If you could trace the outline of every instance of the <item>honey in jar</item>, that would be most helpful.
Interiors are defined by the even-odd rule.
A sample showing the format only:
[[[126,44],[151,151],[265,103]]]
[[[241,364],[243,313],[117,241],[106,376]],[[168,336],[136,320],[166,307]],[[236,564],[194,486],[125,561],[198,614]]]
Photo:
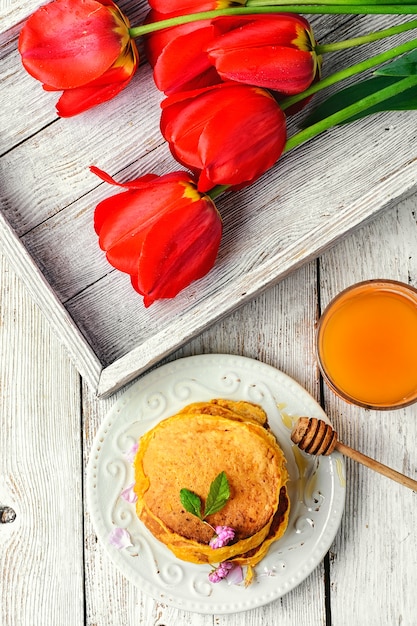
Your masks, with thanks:
[[[417,290],[400,282],[388,280],[370,280],[353,286],[340,293],[327,307],[319,322],[317,344],[319,364],[325,380],[336,393],[349,402],[362,406],[379,409],[399,408],[417,401]]]

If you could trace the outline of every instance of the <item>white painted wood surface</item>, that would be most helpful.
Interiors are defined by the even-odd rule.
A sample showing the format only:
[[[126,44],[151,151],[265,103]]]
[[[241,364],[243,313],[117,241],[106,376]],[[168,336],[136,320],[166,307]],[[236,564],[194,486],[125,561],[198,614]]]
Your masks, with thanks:
[[[233,615],[211,616],[183,612],[155,602],[120,576],[95,536],[83,495],[85,469],[94,434],[105,415],[121,392],[106,400],[96,398],[87,384],[82,382],[50,326],[5,258],[0,256],[0,503],[14,508],[18,517],[12,524],[0,525],[0,623],[4,626],[296,626],[416,626],[417,607],[415,584],[417,569],[416,493],[347,460],[347,501],[341,527],[326,559],[300,586],[276,602],[259,609]],[[417,196],[412,197],[379,216],[320,257],[318,264],[313,261],[180,348],[171,358],[207,352],[234,353],[260,359],[291,375],[322,403],[344,442],[417,479],[417,419],[416,405],[398,411],[378,412],[353,407],[336,398],[326,387],[321,395],[314,349],[314,333],[318,312],[337,291],[358,280],[379,277],[399,279],[417,286]]]
[[[158,95],[150,86],[150,72],[144,67],[134,84],[114,102],[75,120],[56,120],[53,111],[55,96],[45,92],[20,69],[16,52],[16,23],[40,1],[3,0],[0,6],[0,72],[3,100],[0,108],[2,213],[0,255],[0,503],[16,510],[15,522],[0,525],[0,625],[7,626],[346,626],[417,625],[415,583],[417,572],[416,493],[347,460],[347,501],[342,523],[328,556],[300,587],[268,606],[236,615],[214,616],[186,613],[155,602],[120,576],[95,536],[84,497],[85,470],[91,445],[99,424],[122,391],[107,399],[98,399],[95,392],[112,390],[177,347],[170,359],[192,354],[225,352],[254,357],[279,368],[300,382],[324,406],[344,442],[417,479],[417,406],[393,412],[377,412],[351,407],[321,387],[314,352],[314,335],[318,312],[340,289],[359,280],[378,277],[399,279],[417,286],[417,211],[415,149],[416,118],[406,114],[387,115],[359,123],[351,132],[341,128],[286,157],[279,171],[271,175],[276,184],[262,184],[221,203],[225,219],[225,241],[216,271],[199,285],[204,297],[194,287],[180,299],[142,312],[137,299],[98,254],[90,226],[93,207],[109,191],[85,174],[91,161],[123,179],[158,167],[160,173],[174,166],[156,131]],[[365,25],[365,19],[331,18],[340,39]],[[122,325],[109,316],[109,296],[124,303]],[[373,220],[331,248],[334,242],[372,216]],[[80,339],[80,329],[86,332],[94,350]],[[247,301],[222,321],[214,320]],[[382,28],[394,18],[377,19]],[[144,7],[139,3],[134,12],[140,17]],[[353,63],[361,52],[348,53]],[[83,249],[93,263],[78,254]]]
[[[212,324],[315,257],[356,226],[416,190],[415,113],[376,116],[347,127],[336,129],[283,156],[277,166],[249,189],[220,198],[218,204],[224,220],[224,236],[216,265],[210,274],[188,288],[172,301],[158,302],[145,310],[140,297],[131,289],[128,277],[112,269],[99,249],[93,227],[93,212],[97,203],[114,191],[88,171],[93,163],[123,181],[151,171],[160,174],[177,168],[159,131],[160,98],[145,60],[130,85],[114,100],[73,119],[57,119],[54,106],[58,94],[47,92],[22,69],[16,46],[18,23],[41,0],[3,0],[0,33],[0,79],[3,98],[0,110],[0,210],[6,221],[0,221],[0,238],[7,242],[6,255],[71,353],[79,371],[99,395],[108,395]],[[341,16],[316,16],[312,19],[317,37],[323,43],[364,33],[406,19],[393,16]],[[362,48],[325,57],[325,74],[362,59],[369,51]],[[121,2],[134,25],[139,24],[147,10],[145,0]],[[372,53],[386,48],[391,42],[373,44]],[[297,118],[289,121],[289,135],[296,131]],[[397,41],[409,38],[410,34],[400,36]]]

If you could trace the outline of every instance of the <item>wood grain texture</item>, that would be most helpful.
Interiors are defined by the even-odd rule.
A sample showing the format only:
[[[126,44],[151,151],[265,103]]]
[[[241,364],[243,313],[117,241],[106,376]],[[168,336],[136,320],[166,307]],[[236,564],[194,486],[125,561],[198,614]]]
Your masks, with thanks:
[[[55,95],[46,93],[20,69],[15,47],[18,28],[8,28],[39,2],[9,1],[0,26],[0,79],[8,95],[0,112],[2,211],[11,223],[1,220],[3,254],[0,258],[0,503],[16,510],[15,522],[0,525],[0,622],[2,626],[296,626],[416,626],[417,600],[414,590],[417,568],[416,493],[347,460],[347,501],[342,523],[325,562],[292,592],[265,607],[234,615],[200,615],[174,609],[143,594],[119,573],[96,537],[85,501],[85,471],[95,432],[122,390],[107,399],[97,399],[96,388],[108,393],[156,362],[202,353],[231,353],[258,359],[281,369],[303,385],[324,407],[344,443],[412,477],[417,478],[416,406],[394,411],[369,411],[346,404],[321,384],[315,354],[315,330],[319,314],[333,296],[352,283],[370,278],[393,278],[417,286],[416,160],[414,114],[384,115],[356,124],[349,133],[340,128],[287,156],[272,177],[235,196],[225,196],[219,205],[225,222],[225,237],[214,273],[175,300],[144,310],[123,277],[110,269],[97,249],[91,226],[92,210],[109,191],[87,173],[91,161],[123,180],[151,169],[175,167],[155,128],[159,95],[151,88],[148,68],[118,99],[74,121],[58,120],[53,111]],[[344,37],[372,22],[386,27],[392,18],[351,18],[313,19],[325,37]],[[75,344],[63,329],[73,325],[88,336],[95,354],[83,347],[86,375],[82,383],[61,342]],[[135,15],[142,16],[144,4],[134,7]],[[352,51],[352,63],[364,53]],[[140,130],[138,121],[145,112],[147,117]],[[327,67],[338,62],[332,55]]]
[[[7,255],[15,271],[22,279],[30,293],[47,318],[52,328],[59,339],[67,349],[74,362],[76,362],[80,372],[93,388],[97,386],[101,370],[101,365],[77,326],[57,298],[56,294],[50,287],[44,275],[28,253],[7,221],[0,211],[0,247],[3,253]]]
[[[118,608],[120,623],[153,623],[166,626],[178,624],[237,626],[261,624],[272,626],[278,623],[314,626],[321,624],[343,626],[366,623],[373,625],[389,623],[415,626],[416,601],[411,589],[417,556],[413,530],[416,494],[348,460],[346,509],[340,530],[330,551],[329,606],[325,609],[324,573],[322,565],[298,588],[280,600],[264,608],[242,614],[226,616],[204,616],[191,614],[150,602],[149,598],[143,597],[126,581],[122,581],[109,563],[101,546],[91,542],[92,551],[87,554],[87,562],[93,565],[87,578],[87,601],[92,619],[99,614],[101,602],[96,593],[106,595],[113,586],[118,589],[111,595]],[[229,352],[260,359],[281,369],[295,378],[320,400],[320,390],[314,344],[315,327],[319,311],[336,292],[354,282],[368,278],[388,277],[416,284],[415,253],[417,249],[415,207],[417,199],[413,197],[369,223],[320,258],[318,276],[315,263],[310,263],[194,339],[169,358],[174,358],[207,352]],[[347,443],[411,476],[417,476],[416,452],[415,407],[392,412],[370,412],[341,402],[325,387],[323,401],[330,417]],[[113,401],[91,401],[91,392],[85,389],[86,414],[94,410],[95,430]],[[106,613],[97,624],[116,624],[115,617]],[[320,300],[316,282],[320,285]]]
[[[93,212],[98,201],[115,192],[88,171],[93,163],[123,181],[151,171],[161,174],[178,168],[159,132],[160,95],[155,88],[145,58],[132,82],[117,98],[73,119],[58,119],[53,107],[58,95],[46,91],[22,69],[14,34],[10,31],[10,39],[0,55],[2,87],[8,95],[0,112],[2,210],[39,271],[43,274],[59,303],[85,338],[85,355],[91,351],[91,370],[101,373],[90,378],[98,394],[106,395],[121,387],[212,324],[317,256],[358,225],[413,192],[416,184],[415,113],[381,115],[333,130],[284,156],[277,165],[251,188],[219,198],[218,205],[224,221],[224,234],[216,266],[208,276],[186,288],[174,301],[157,303],[145,310],[140,297],[131,289],[128,277],[112,269],[100,252],[93,226]],[[404,20],[394,16],[315,16],[312,20],[318,39],[323,42],[341,39]],[[367,53],[362,47],[325,58],[325,74],[362,59]],[[121,4],[136,25],[146,14],[146,2]],[[300,117],[288,119],[289,135],[296,133]],[[78,348],[74,360],[85,378],[89,367],[78,361]],[[388,47],[389,42],[374,43],[373,53]],[[14,9],[21,9],[22,3],[16,2]],[[412,36],[403,34],[396,42]]]
[[[417,545],[415,538],[416,493],[353,462],[348,463],[347,483],[349,487],[343,524],[332,555],[332,626],[339,626],[347,623],[346,611],[350,614],[351,623],[376,626],[382,623],[414,626],[416,622],[417,606],[412,572],[417,572]],[[392,278],[417,286],[417,229],[416,216],[417,200],[414,196],[352,236],[322,257],[320,263],[321,305],[325,306],[327,302],[343,288],[358,281],[373,278]],[[404,409],[380,412],[362,409],[346,404],[325,388],[325,408],[344,443],[413,478],[417,479],[417,434],[415,405]]]
[[[0,526],[0,553],[1,619],[3,626],[37,626],[43,624],[82,626],[175,626],[179,624],[198,626],[294,626],[349,626],[355,624],[415,626],[416,600],[413,590],[417,559],[415,536],[415,493],[352,462],[347,464],[347,501],[342,523],[330,551],[329,599],[326,607],[323,563],[302,584],[280,600],[262,608],[234,615],[210,616],[177,611],[144,595],[118,572],[97,540],[86,509],[82,530],[82,479],[95,431],[122,391],[107,400],[99,400],[84,382],[81,397],[78,377],[58,342],[54,338],[38,308],[32,304],[24,287],[2,258],[0,274],[1,305],[0,350],[1,357],[0,502],[14,507],[18,515],[14,523]],[[369,223],[320,258],[318,275],[315,262],[307,265],[199,335],[170,357],[174,358],[207,352],[235,353],[265,361],[291,375],[320,401],[320,387],[314,348],[314,333],[319,311],[333,295],[351,283],[371,277],[388,277],[416,283],[416,218],[414,197]],[[411,476],[417,476],[415,407],[392,412],[374,412],[346,405],[325,388],[323,401],[328,414],[346,443]],[[67,492],[62,489],[64,483],[72,486]]]
[[[314,332],[317,312],[316,271],[312,263],[209,329],[174,353],[168,360],[204,353],[226,353],[237,354],[260,360],[282,369],[292,376],[318,399],[319,390],[317,367],[306,368],[304,363],[311,362],[314,345]],[[153,602],[120,576],[110,562],[102,546],[94,541],[94,531],[88,526],[87,534],[89,541],[86,556],[87,611],[90,616],[91,624],[109,625],[138,623],[143,624],[210,626],[236,626],[279,623],[288,626],[296,623],[301,624],[308,604],[308,626],[317,626],[325,621],[325,612],[323,573],[323,566],[318,567],[294,592],[268,606],[242,614],[226,616],[198,615]],[[88,388],[84,388],[84,413],[87,420],[85,451],[91,448],[94,434],[115,399],[120,398],[120,392],[107,401],[96,401]],[[102,605],[100,598],[111,594],[112,609],[107,614],[100,613]]]
[[[79,402],[79,377],[56,338],[52,335],[46,320],[35,305],[24,287],[1,255],[0,260],[0,451],[0,502],[12,507],[16,513],[15,522],[0,526],[0,622],[5,625],[82,624],[84,619],[83,550],[83,521],[81,445]]]

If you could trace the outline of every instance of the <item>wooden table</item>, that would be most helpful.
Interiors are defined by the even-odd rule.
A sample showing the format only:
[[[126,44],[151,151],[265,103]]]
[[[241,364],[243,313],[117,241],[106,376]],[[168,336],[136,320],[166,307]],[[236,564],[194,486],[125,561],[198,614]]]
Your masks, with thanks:
[[[417,597],[415,591],[417,571],[416,493],[347,460],[347,500],[341,526],[325,559],[303,583],[280,599],[264,607],[233,615],[200,615],[171,608],[142,593],[118,572],[95,534],[85,496],[86,468],[93,440],[101,422],[123,391],[99,400],[70,360],[61,338],[53,333],[50,318],[42,313],[2,253],[0,257],[0,508],[9,506],[16,516],[13,522],[0,524],[0,626],[278,626],[417,626]],[[238,283],[230,305],[250,301],[230,315],[229,302],[210,280],[207,289],[213,289],[200,308],[200,318],[212,319],[208,307],[229,315],[169,356],[169,360],[200,353],[224,353],[248,356],[274,366],[294,378],[320,402],[345,443],[417,479],[417,406],[390,412],[367,411],[347,405],[321,384],[314,349],[315,329],[320,311],[337,292],[355,282],[371,278],[393,278],[417,286],[417,252],[416,195],[407,198],[416,189],[415,116],[397,115],[394,123],[364,122],[360,139],[349,152],[343,129],[337,129],[331,140],[321,140],[285,160],[281,171],[272,175],[279,181],[289,175],[288,194],[265,185],[260,223],[265,233],[276,220],[265,250],[254,211],[251,223],[252,269],[242,265],[241,282],[251,279],[248,294],[233,274],[227,279],[232,289]],[[102,191],[86,177],[85,170],[93,162],[118,173],[133,162],[138,150],[147,165],[166,158],[167,149],[157,131],[156,95],[150,87],[150,69],[142,68],[149,90],[137,90],[149,126],[139,139],[131,131],[141,105],[126,92],[95,114],[92,132],[100,128],[100,140],[85,141],[85,128],[81,122],[56,123],[50,96],[24,74],[16,55],[18,24],[41,0],[6,0],[0,28],[4,84],[9,90],[0,112],[5,138],[2,185],[8,216],[32,253],[40,252],[41,266],[49,262],[49,279],[53,278],[61,300],[69,300],[86,286],[71,283],[86,274],[94,288],[99,276],[106,286],[107,266],[96,248],[96,239],[69,238],[67,257],[78,262],[65,280],[56,262],[62,237],[50,251],[50,239],[41,233],[59,233],[63,224],[90,219],[85,207],[87,195],[90,214]],[[347,231],[373,216],[372,220],[318,258],[313,258]],[[245,238],[231,236],[235,221],[232,210],[228,219],[228,245],[248,246]],[[106,307],[104,334],[117,326],[107,314],[109,289],[99,291]],[[361,20],[344,18],[338,21],[341,37]],[[79,250],[87,245],[96,251],[84,261],[92,275],[78,261]],[[122,0],[137,19],[146,3]],[[48,205],[64,191],[67,213]],[[272,281],[271,267],[281,281],[254,299],[249,299]],[[89,306],[98,301],[95,290],[86,305],[87,317],[100,327]],[[136,300],[124,315],[126,326],[138,329],[129,319],[137,310]],[[118,151],[106,151],[105,142],[112,142],[118,136]],[[123,330],[119,331],[130,349],[135,339]],[[244,254],[234,250],[235,270]],[[180,303],[176,316],[174,326],[184,317]],[[322,33],[332,32],[335,17]],[[351,168],[340,168],[349,155]],[[300,171],[308,181],[300,186]],[[349,61],[360,53],[348,52]],[[40,144],[37,134],[46,131]],[[197,316],[190,303],[191,319]],[[387,26],[392,17],[378,23]]]
[[[14,508],[16,521],[0,525],[0,625],[5,626],[138,626],[215,626],[323,626],[415,626],[417,622],[417,597],[414,589],[417,572],[416,493],[347,460],[347,500],[341,526],[327,556],[311,575],[293,591],[265,607],[233,615],[203,615],[184,612],[154,601],[123,578],[113,565],[95,535],[84,496],[85,470],[93,438],[101,421],[122,391],[105,400],[97,400],[75,370],[59,341],[4,258],[0,256],[0,395],[0,503]],[[314,333],[319,310],[341,289],[364,278],[387,277],[417,285],[417,236],[416,209],[417,197],[411,197],[362,227],[315,261],[308,264],[177,351],[171,358],[202,353],[229,353],[249,356],[273,365],[293,377],[319,401],[338,430],[344,442],[416,479],[417,475],[417,411],[415,406],[391,412],[370,411],[347,405],[321,384],[314,352]]]

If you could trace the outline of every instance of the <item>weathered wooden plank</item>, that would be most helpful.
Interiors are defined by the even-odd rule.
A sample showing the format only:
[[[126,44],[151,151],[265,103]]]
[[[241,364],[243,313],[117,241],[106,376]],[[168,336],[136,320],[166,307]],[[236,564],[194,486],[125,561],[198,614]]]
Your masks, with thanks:
[[[336,129],[283,157],[276,167],[251,188],[218,200],[226,228],[217,264],[209,276],[188,288],[173,301],[157,303],[145,311],[140,298],[130,288],[128,278],[111,269],[98,247],[92,223],[95,204],[113,191],[87,171],[92,163],[123,180],[151,171],[161,174],[177,167],[158,131],[160,95],[153,86],[150,68],[143,65],[129,87],[117,99],[71,120],[56,119],[50,95],[25,74],[15,49],[5,54],[3,74],[8,95],[6,110],[0,112],[0,128],[4,128],[4,154],[1,160],[3,211],[59,300],[63,303],[77,327],[93,350],[93,370],[97,373],[97,363],[104,365],[98,392],[105,395],[132,379],[206,327],[320,253],[361,222],[415,189],[416,177],[413,114],[382,115],[345,128]],[[404,19],[392,17],[317,16],[313,19],[319,38],[342,38]],[[326,58],[326,72],[331,72],[341,60],[355,62],[366,53],[360,48]],[[143,2],[134,10],[139,20],[146,6]],[[291,134],[296,131],[297,118],[289,120]],[[13,102],[19,103],[19,115],[13,115]],[[388,46],[386,42],[375,45],[374,50]]]
[[[311,367],[317,309],[317,297],[315,263],[310,263],[277,286],[258,297],[188,343],[171,356],[169,360],[204,353],[224,353],[237,354],[261,360],[285,371],[311,392],[318,400],[319,392],[317,367]],[[88,525],[87,533],[89,538],[86,554],[86,577],[88,624],[97,624],[108,626],[118,623],[129,624],[137,623],[180,624],[196,626],[235,626],[278,623],[289,626],[295,623],[316,626],[323,624],[325,611],[323,576],[323,565],[319,566],[299,587],[279,600],[259,609],[237,614],[215,616],[194,614],[157,603],[144,596],[119,574],[108,558],[101,545],[95,542],[93,529]],[[109,400],[98,400],[92,397],[91,391],[85,388],[84,401],[84,414],[87,422],[85,450],[91,449],[94,436],[106,413],[122,393],[117,393]],[[103,611],[110,594],[111,610]]]
[[[0,622],[5,626],[44,624],[84,624],[83,537],[83,520],[80,415],[80,378],[56,337],[51,332],[47,322],[2,254],[0,264],[0,503],[12,507],[16,513],[15,522],[0,525]]]
[[[14,36],[20,29],[20,25],[34,10],[44,3],[40,0],[0,0],[0,46]]]
[[[262,258],[254,257],[250,250],[250,244],[246,247],[247,237],[259,240],[259,232],[254,223],[246,222],[243,231],[230,240],[234,259],[239,260],[240,266],[229,264],[230,252],[227,248],[227,237],[217,265],[209,276],[201,281],[202,289],[196,293],[196,286],[191,286],[188,291],[183,293],[176,302],[155,306],[171,313],[172,329],[162,327],[161,332],[140,343],[137,348],[132,348],[129,354],[113,362],[103,370],[100,385],[101,392],[106,393],[122,379],[126,382],[132,374],[136,375],[150,355],[155,354],[154,346],[177,347],[187,338],[201,331],[207,322],[218,318],[251,298],[273,282],[281,279],[303,263],[313,258],[363,221],[375,214],[375,208],[388,207],[395,196],[400,197],[405,190],[403,174],[408,176],[410,185],[405,193],[410,193],[415,184],[415,163],[408,168],[404,168],[397,185],[395,178],[377,183],[370,193],[361,196],[358,188],[359,199],[345,211],[343,207],[332,206],[333,198],[313,217],[309,214],[298,214],[298,219],[294,221],[292,234],[296,237],[292,241],[288,221],[280,231],[275,241],[270,236],[266,238],[266,246],[261,250],[259,245],[257,252]],[[125,302],[125,315],[129,305],[121,286],[116,286],[116,300]],[[175,309],[176,305],[183,303],[182,312],[187,311],[187,297],[192,305],[192,313],[187,318]],[[96,284],[94,303],[90,297],[88,303],[80,307],[87,310],[97,302],[100,285]],[[261,232],[273,233],[273,224],[265,224]],[[139,322],[137,326],[131,322],[130,333],[138,328],[143,332],[144,325]],[[109,321],[102,317],[101,322],[111,331]],[[104,291],[110,298],[115,297],[110,288]],[[134,311],[137,320],[140,313],[140,304]],[[78,318],[71,301],[70,308]],[[224,286],[224,290],[217,288],[220,283]],[[76,298],[74,304],[81,306]],[[81,294],[87,298],[91,294]],[[354,179],[351,184],[354,188]],[[315,219],[319,220],[313,225]],[[268,252],[272,255],[269,259]]]
[[[0,112],[0,128],[4,128],[5,147],[14,139],[18,145],[0,161],[4,182],[2,193],[6,203],[5,208],[9,220],[20,235],[47,219],[96,187],[98,181],[88,173],[89,164],[93,163],[114,173],[136,162],[141,169],[141,161],[147,153],[165,144],[159,132],[159,104],[162,98],[153,85],[150,68],[145,64],[141,67],[129,86],[114,100],[74,118],[62,120],[57,119],[52,107],[57,95],[43,92],[39,84],[27,76],[19,61],[19,56],[16,52],[7,56],[10,64],[4,72],[4,88],[8,94],[5,110]],[[331,57],[326,65],[328,74],[340,60],[346,58],[347,52],[340,57]],[[350,62],[364,57],[364,50],[360,48],[349,53]],[[13,108],[18,102],[18,114],[30,95],[25,114],[18,116]],[[276,183],[277,175],[273,174],[262,179],[270,186]],[[29,134],[30,127],[34,130],[44,129],[22,143],[22,139]],[[388,18],[374,17],[382,28]],[[375,44],[375,50],[387,47],[386,43]],[[299,186],[307,184],[303,174],[299,180]],[[344,28],[340,36],[345,37],[349,31]],[[333,143],[329,142],[328,153],[333,150]],[[322,165],[327,168],[330,164],[325,160]],[[46,117],[45,109],[51,112]],[[349,131],[344,131],[347,136],[349,140]],[[330,167],[330,175],[335,175]]]
[[[79,328],[68,314],[52,290],[38,267],[34,262],[0,211],[0,250],[7,255],[14,269],[22,279],[37,304],[45,315],[56,334],[65,347],[81,373],[94,389],[97,386],[102,366],[82,335]]]
[[[332,625],[340,626],[350,623],[377,626],[384,623],[412,626],[416,623],[416,599],[414,591],[414,576],[417,564],[417,545],[415,538],[416,493],[351,461],[347,461],[347,502],[341,531],[337,536],[332,563]],[[362,229],[322,257],[320,262],[322,307],[342,289],[358,281],[373,278],[391,278],[417,286],[417,230],[416,215],[417,197],[413,196]],[[414,406],[399,410],[382,412],[365,410],[349,405],[338,399],[325,388],[325,404],[330,418],[335,424],[343,442],[413,478],[417,478],[417,436]]]

